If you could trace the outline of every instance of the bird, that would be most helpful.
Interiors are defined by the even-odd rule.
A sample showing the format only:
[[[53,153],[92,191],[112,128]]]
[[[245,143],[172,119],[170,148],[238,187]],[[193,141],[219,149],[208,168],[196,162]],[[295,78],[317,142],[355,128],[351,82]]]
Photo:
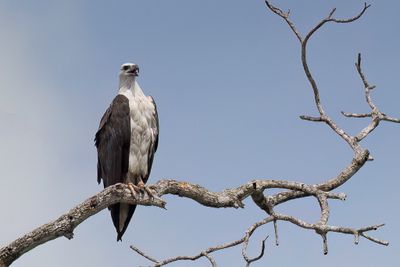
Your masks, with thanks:
[[[99,184],[103,181],[104,188],[119,183],[125,183],[135,197],[135,192],[147,193],[152,196],[150,190],[145,186],[150,174],[155,153],[158,147],[159,123],[157,107],[153,97],[145,95],[136,80],[139,74],[139,65],[132,63],[126,63],[121,66],[119,74],[119,88],[116,96],[102,117],[97,131],[95,135],[95,143],[98,158],[97,165],[97,180]],[[121,241],[136,208],[136,205],[121,203],[117,203],[108,207],[111,213],[112,220],[117,233],[117,241]]]

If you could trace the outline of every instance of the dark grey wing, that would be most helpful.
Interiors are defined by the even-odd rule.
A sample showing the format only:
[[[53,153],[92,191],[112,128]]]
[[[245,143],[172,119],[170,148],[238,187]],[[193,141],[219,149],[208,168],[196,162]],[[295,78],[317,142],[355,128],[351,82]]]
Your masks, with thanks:
[[[153,134],[152,142],[151,143],[149,148],[148,157],[148,167],[147,178],[146,176],[143,182],[146,183],[150,174],[154,157],[154,155],[158,147],[159,131],[159,122],[157,108],[156,104],[153,98],[154,97],[149,96],[149,97],[151,101],[154,106],[154,112],[153,117],[151,122],[151,126]]]
[[[95,143],[98,153],[98,163],[97,167],[98,173],[97,177],[99,184],[102,178],[104,187],[123,182],[128,171],[129,159],[130,133],[130,116],[129,101],[124,95],[117,95],[114,99],[110,106],[102,117],[98,130],[95,136]]]
[[[104,188],[117,183],[121,183],[125,181],[129,166],[129,161],[130,139],[131,134],[129,101],[124,95],[117,95],[103,116],[100,122],[99,128],[95,136],[95,143],[98,153],[98,182],[103,180]],[[109,207],[112,219],[117,232],[117,240],[121,240],[122,236],[126,230],[135,210],[136,205],[131,205],[118,203]],[[120,221],[120,213],[126,214],[124,221]]]

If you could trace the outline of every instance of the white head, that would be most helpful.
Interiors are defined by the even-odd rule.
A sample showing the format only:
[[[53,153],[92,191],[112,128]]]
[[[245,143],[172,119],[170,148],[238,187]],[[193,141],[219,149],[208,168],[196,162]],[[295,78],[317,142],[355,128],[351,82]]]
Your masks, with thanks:
[[[139,71],[139,66],[133,63],[125,63],[121,65],[119,76],[120,80],[120,87],[125,86],[129,88],[130,87],[134,84],[135,79],[138,75]]]
[[[134,77],[138,76],[139,70],[139,66],[133,63],[125,63],[121,65],[120,71],[119,76],[120,74],[120,78],[125,77]]]

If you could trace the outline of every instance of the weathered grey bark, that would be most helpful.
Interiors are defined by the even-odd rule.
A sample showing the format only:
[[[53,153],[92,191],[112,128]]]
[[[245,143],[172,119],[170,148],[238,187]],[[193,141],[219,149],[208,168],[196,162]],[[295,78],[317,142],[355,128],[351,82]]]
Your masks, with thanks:
[[[146,194],[132,196],[130,191],[126,185],[120,184],[109,187],[75,207],[55,220],[38,228],[0,249],[0,267],[8,266],[22,255],[39,245],[59,237],[63,236],[70,239],[73,237],[73,230],[86,219],[113,204],[120,202],[149,206],[165,207],[166,203],[159,197],[166,194],[171,194],[192,199],[202,205],[217,208],[235,208],[244,207],[243,200],[252,195],[254,200],[263,210],[266,205],[270,207],[272,202],[274,206],[287,200],[287,198],[282,198],[282,194],[264,198],[263,191],[272,188],[280,188],[290,190],[294,190],[284,193],[288,197],[295,196],[290,193],[301,192],[302,196],[296,195],[294,198],[310,196],[326,200],[326,198],[345,200],[345,194],[341,193],[334,193],[320,189],[329,184],[332,189],[340,185],[342,181],[342,174],[335,178],[319,185],[310,185],[296,182],[277,180],[254,180],[234,189],[227,189],[221,192],[212,192],[199,185],[173,180],[161,180],[154,185],[148,186],[154,191],[155,197],[150,197]],[[291,222],[304,228],[327,232],[331,231],[356,235],[361,231],[355,229],[306,223],[293,217],[274,213],[273,216],[268,218],[266,223],[270,221],[283,220]],[[328,211],[328,207],[326,201],[322,207],[323,213]],[[349,165],[357,168],[358,165]],[[327,223],[327,218],[322,220]],[[238,243],[242,243],[250,237]],[[201,255],[206,256],[207,252]],[[349,176],[353,172],[348,172]]]
[[[145,196],[135,196],[135,201],[126,186],[121,184],[114,185],[116,186],[109,187],[92,197],[91,197],[75,207],[55,220],[39,227],[27,234],[17,239],[8,245],[0,249],[0,267],[8,266],[22,255],[36,247],[48,241],[64,236],[70,240],[73,236],[73,230],[81,223],[89,217],[108,207],[110,205],[120,202],[143,205],[151,205],[160,207],[164,207],[165,203],[164,201],[157,197],[150,199]]]

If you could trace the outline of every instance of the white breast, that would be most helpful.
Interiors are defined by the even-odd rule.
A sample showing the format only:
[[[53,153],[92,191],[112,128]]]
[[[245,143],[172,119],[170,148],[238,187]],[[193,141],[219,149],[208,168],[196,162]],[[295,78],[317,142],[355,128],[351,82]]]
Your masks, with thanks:
[[[119,93],[127,97],[129,101],[130,113],[131,135],[128,176],[128,178],[132,183],[136,184],[137,175],[143,178],[148,176],[148,155],[151,143],[154,142],[154,136],[152,128],[152,122],[155,112],[155,107],[148,97],[146,97],[136,82],[135,83],[135,87],[131,90],[120,91]]]

